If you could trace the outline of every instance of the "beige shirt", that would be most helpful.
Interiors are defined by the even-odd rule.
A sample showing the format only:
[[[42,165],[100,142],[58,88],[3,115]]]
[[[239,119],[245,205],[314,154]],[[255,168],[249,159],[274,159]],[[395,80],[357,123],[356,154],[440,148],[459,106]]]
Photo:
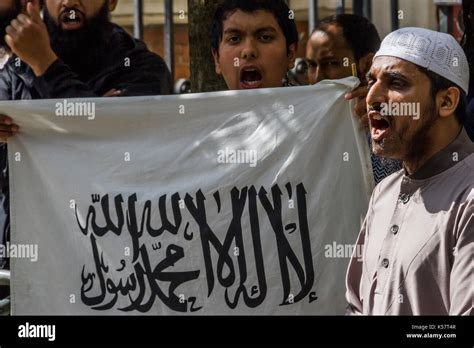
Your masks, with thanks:
[[[355,252],[349,264],[346,282],[347,288],[346,297],[349,303],[347,314],[386,315],[473,315],[474,286],[474,146],[464,129],[455,141],[434,156],[414,174],[410,176],[405,175],[403,170],[391,175],[376,186],[369,204],[368,211],[356,244],[363,246],[362,260],[358,260]]]

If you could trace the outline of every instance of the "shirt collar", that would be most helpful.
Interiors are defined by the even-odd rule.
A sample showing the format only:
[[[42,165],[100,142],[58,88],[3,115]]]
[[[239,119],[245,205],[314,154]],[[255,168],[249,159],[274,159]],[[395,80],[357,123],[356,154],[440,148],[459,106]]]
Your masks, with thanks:
[[[470,139],[465,129],[463,128],[455,140],[443,149],[430,158],[427,162],[412,175],[406,175],[406,170],[404,169],[406,177],[416,180],[421,180],[429,178],[441,173],[447,170],[461,161],[470,155],[474,153],[474,144]]]

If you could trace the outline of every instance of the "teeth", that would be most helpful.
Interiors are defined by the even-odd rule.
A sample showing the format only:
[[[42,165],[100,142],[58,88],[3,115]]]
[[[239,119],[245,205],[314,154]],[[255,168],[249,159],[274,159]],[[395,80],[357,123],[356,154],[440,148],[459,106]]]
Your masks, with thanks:
[[[250,86],[253,86],[258,85],[259,81],[245,81],[246,84]]]
[[[382,120],[382,118],[379,114],[375,114],[373,118],[376,120]]]

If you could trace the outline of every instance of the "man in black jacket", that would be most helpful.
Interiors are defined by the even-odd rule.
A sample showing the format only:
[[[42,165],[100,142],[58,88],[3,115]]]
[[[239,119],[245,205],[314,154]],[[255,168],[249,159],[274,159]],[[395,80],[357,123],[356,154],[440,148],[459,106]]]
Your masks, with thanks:
[[[462,40],[462,45],[468,59],[470,71],[470,81],[469,92],[467,96],[467,116],[464,122],[464,126],[471,140],[474,141],[474,2],[471,0],[463,0],[463,19],[465,31]]]
[[[115,9],[118,0],[99,0],[95,1],[77,0],[45,0],[44,23],[41,19],[39,12],[32,3],[28,3],[28,13],[19,15],[6,29],[6,43],[14,54],[0,74],[0,99],[74,98],[95,97],[115,95],[129,96],[171,94],[172,84],[169,71],[162,59],[148,50],[144,43],[133,39],[121,28],[109,22],[109,13]],[[17,61],[16,56],[20,58],[21,62]]]
[[[6,34],[4,41],[12,56],[0,72],[0,100],[48,99],[61,98],[81,98],[111,96],[135,96],[169,94],[173,91],[170,73],[162,58],[148,50],[144,43],[131,37],[120,27],[110,22],[110,12],[114,10],[118,0],[46,0],[44,8],[44,21],[40,18],[39,1],[11,0],[13,4],[21,5],[27,11],[14,18],[5,30]],[[7,156],[6,145],[2,144],[0,150],[0,241],[5,240],[8,229],[8,216],[9,210]],[[0,115],[0,138],[5,139],[15,134],[19,129],[7,115]]]

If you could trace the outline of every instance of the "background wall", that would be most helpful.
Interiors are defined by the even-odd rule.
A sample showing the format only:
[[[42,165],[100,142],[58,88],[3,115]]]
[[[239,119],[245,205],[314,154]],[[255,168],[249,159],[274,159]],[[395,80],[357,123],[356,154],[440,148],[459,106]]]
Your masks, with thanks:
[[[174,50],[175,58],[176,79],[190,77],[189,59],[188,14],[187,0],[174,0],[175,42]],[[164,0],[144,0],[144,39],[151,50],[164,57],[163,25],[164,21]],[[437,30],[436,6],[433,0],[399,0],[399,8],[401,12],[400,27],[418,26]],[[295,16],[300,34],[300,41],[298,56],[303,57],[308,36],[308,0],[289,0],[290,8],[295,11]],[[372,19],[382,37],[386,36],[391,30],[390,0],[372,0]],[[113,15],[113,21],[125,27],[128,32],[133,33],[134,5],[134,0],[119,0],[119,4]],[[318,5],[319,19],[335,13],[337,0],[319,0]],[[346,13],[352,13],[352,0],[346,0]]]

